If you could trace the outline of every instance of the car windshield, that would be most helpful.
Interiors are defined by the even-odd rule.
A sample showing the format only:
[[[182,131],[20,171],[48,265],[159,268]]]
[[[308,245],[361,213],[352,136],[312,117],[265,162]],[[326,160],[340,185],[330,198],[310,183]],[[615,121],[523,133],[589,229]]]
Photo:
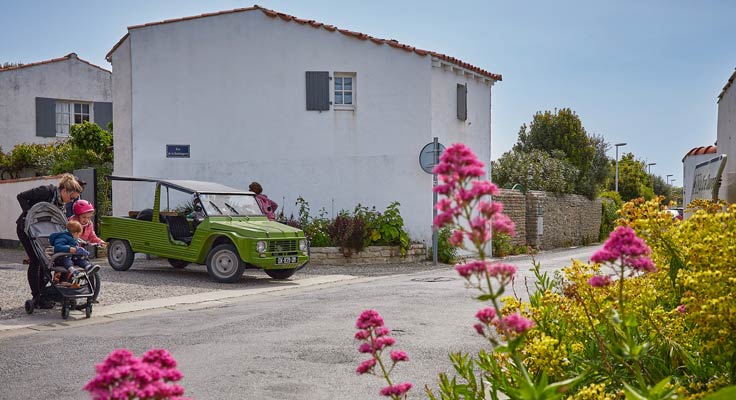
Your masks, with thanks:
[[[240,194],[199,194],[199,198],[208,216],[220,215],[233,216],[258,216],[263,214],[257,203],[254,195]]]

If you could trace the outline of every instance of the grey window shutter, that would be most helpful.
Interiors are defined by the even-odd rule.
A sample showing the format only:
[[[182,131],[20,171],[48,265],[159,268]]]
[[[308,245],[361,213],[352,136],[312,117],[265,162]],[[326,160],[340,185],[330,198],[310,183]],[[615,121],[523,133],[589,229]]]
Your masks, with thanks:
[[[55,99],[36,97],[35,99],[36,113],[36,136],[43,137],[56,137],[56,116]]]
[[[93,104],[94,122],[98,125],[103,129],[107,130],[108,123],[112,122],[112,103],[108,102],[94,102]]]
[[[457,118],[463,121],[467,120],[467,86],[465,85],[457,84]]]
[[[311,110],[322,111],[329,110],[330,105],[329,100],[329,73],[325,71],[306,71],[306,109]]]

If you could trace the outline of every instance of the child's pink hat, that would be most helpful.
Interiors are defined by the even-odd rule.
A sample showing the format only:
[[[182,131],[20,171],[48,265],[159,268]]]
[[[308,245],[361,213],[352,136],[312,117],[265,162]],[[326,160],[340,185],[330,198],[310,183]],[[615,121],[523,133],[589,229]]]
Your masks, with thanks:
[[[79,200],[74,203],[73,210],[75,215],[79,216],[86,213],[95,211],[94,207],[87,201],[85,200]]]

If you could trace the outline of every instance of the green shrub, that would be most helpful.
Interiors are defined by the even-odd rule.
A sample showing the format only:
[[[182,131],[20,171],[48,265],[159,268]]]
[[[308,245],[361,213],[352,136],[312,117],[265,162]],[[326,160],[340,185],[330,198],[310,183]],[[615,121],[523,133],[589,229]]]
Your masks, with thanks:
[[[601,223],[600,227],[599,240],[604,241],[615,227],[615,223],[618,217],[617,213],[623,203],[619,194],[614,191],[607,191],[600,194],[599,197],[601,198],[602,206]]]
[[[504,257],[510,255],[513,249],[511,242],[511,237],[507,233],[494,233],[492,237],[492,248],[494,257]]]
[[[448,239],[453,231],[449,227],[445,227],[438,231],[437,252],[439,262],[446,264],[454,264],[457,260],[457,248],[451,245]],[[429,253],[431,258],[433,255],[434,248],[430,246]]]

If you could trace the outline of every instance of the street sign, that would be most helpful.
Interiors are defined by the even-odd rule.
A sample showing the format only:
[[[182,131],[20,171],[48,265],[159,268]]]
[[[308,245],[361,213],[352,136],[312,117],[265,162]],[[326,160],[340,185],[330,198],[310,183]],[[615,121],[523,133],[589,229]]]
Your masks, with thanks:
[[[423,171],[431,175],[434,167],[438,162],[440,156],[445,149],[443,145],[436,141],[429,143],[423,147],[421,151],[420,150],[419,161],[420,165]]]
[[[166,144],[166,158],[190,158],[190,145],[178,145]]]
[[[719,191],[721,178],[727,158],[725,154],[721,155],[696,165],[692,185],[691,197],[690,201],[696,199],[717,200]]]

